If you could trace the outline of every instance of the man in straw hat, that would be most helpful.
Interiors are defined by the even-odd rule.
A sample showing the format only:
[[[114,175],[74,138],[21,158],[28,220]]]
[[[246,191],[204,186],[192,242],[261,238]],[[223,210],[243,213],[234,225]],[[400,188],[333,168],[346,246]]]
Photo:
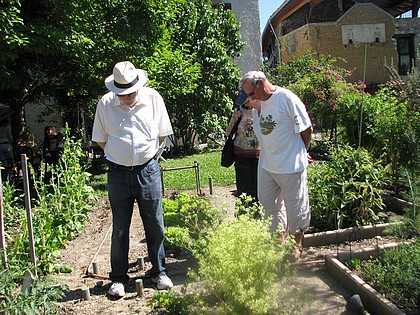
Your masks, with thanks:
[[[162,97],[157,91],[149,87],[145,87],[147,80],[147,74],[144,70],[136,69],[130,61],[117,62],[114,67],[112,75],[106,78],[105,85],[110,91],[101,98],[97,105],[94,123],[92,140],[96,142],[104,151],[109,166],[108,177],[108,192],[113,218],[113,228],[111,248],[111,271],[109,275],[112,282],[108,295],[115,297],[122,297],[125,293],[124,285],[129,281],[128,270],[129,232],[133,210],[134,201],[137,201],[145,232],[149,258],[152,265],[150,272],[151,278],[159,290],[169,289],[174,286],[171,280],[166,274],[164,243],[164,227],[162,209],[161,178],[157,155],[162,147],[166,137],[173,134],[171,123]]]

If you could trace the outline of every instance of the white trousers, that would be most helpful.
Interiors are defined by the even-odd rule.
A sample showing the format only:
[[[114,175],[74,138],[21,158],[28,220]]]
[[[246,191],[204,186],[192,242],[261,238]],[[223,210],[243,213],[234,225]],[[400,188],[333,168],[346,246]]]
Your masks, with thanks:
[[[272,217],[271,231],[274,232],[280,227],[291,234],[303,233],[309,228],[311,216],[310,214],[308,190],[307,179],[307,171],[291,174],[277,174],[271,173],[264,169],[259,168],[258,172],[258,197],[264,208],[266,218]]]

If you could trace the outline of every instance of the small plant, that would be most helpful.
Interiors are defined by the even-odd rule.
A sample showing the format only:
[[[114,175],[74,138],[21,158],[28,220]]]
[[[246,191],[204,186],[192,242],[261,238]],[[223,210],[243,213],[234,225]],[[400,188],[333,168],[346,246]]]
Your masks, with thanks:
[[[195,304],[199,303],[195,297],[178,295],[171,289],[167,291],[156,291],[154,294],[152,299],[147,300],[147,306],[153,309],[164,309],[164,314],[184,315],[190,315],[191,313],[190,309],[194,303]]]
[[[216,314],[251,314],[255,315],[262,314],[269,314],[277,308],[279,289],[275,284],[279,276],[279,265],[284,269],[288,266],[282,263],[290,248],[286,245],[279,245],[269,230],[269,223],[265,220],[256,220],[250,219],[246,216],[240,216],[235,220],[227,220],[208,233],[207,240],[207,245],[202,253],[198,255],[199,268],[196,273],[191,272],[192,276],[203,283],[208,292],[216,299]]]
[[[5,269],[0,271],[0,313],[3,314],[13,315],[30,314],[51,314],[57,309],[59,304],[57,301],[65,295],[59,287],[52,287],[53,283],[49,280],[45,278],[37,278],[35,282],[32,284],[31,289],[23,292],[18,288],[18,283],[16,279],[23,280],[23,270],[11,270]]]
[[[251,196],[244,193],[239,196],[239,198],[235,199],[235,216],[246,215],[250,218],[258,219],[264,217],[264,210],[262,204],[258,201],[257,201]]]
[[[366,261],[352,262],[351,266],[356,272],[360,274],[363,279],[395,304],[401,308],[408,314],[417,314],[418,308],[418,302],[420,299],[420,271],[419,267],[420,259],[420,245],[416,242],[411,244],[403,244],[398,247],[384,251],[381,255],[379,259],[373,259]]]
[[[181,193],[174,199],[169,199],[165,198],[162,200],[164,215],[164,219],[166,228],[165,237],[168,247],[178,247],[186,249],[193,253],[201,251],[203,238],[211,227],[216,226],[220,223],[222,214],[219,210],[212,206],[210,202],[206,199],[197,195],[192,195],[185,193]]]

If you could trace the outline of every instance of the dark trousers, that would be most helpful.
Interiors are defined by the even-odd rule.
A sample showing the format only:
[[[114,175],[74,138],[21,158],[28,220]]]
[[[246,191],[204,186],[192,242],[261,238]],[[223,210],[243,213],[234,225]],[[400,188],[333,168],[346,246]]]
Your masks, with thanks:
[[[245,193],[257,199],[257,180],[258,158],[246,158],[238,156],[235,156],[235,163],[236,181],[237,191],[235,195],[238,196],[243,193]]]
[[[138,204],[141,217],[145,231],[149,258],[152,265],[150,272],[151,277],[155,277],[166,272],[165,264],[164,239],[164,229],[162,203],[161,182],[159,165],[154,158],[142,167],[132,170],[116,168],[110,165],[108,176],[108,193],[113,215],[113,228],[111,250],[111,269],[110,277],[111,281],[125,283],[129,280],[128,271],[129,231],[132,217],[134,202],[136,200]]]

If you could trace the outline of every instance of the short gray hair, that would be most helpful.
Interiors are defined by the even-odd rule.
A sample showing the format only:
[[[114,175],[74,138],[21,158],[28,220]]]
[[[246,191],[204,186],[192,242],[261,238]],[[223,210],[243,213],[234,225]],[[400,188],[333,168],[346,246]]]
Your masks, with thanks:
[[[266,75],[261,71],[250,71],[243,75],[240,84],[241,88],[243,84],[244,83],[246,82],[252,86],[256,86],[257,82],[261,80],[267,80]]]

